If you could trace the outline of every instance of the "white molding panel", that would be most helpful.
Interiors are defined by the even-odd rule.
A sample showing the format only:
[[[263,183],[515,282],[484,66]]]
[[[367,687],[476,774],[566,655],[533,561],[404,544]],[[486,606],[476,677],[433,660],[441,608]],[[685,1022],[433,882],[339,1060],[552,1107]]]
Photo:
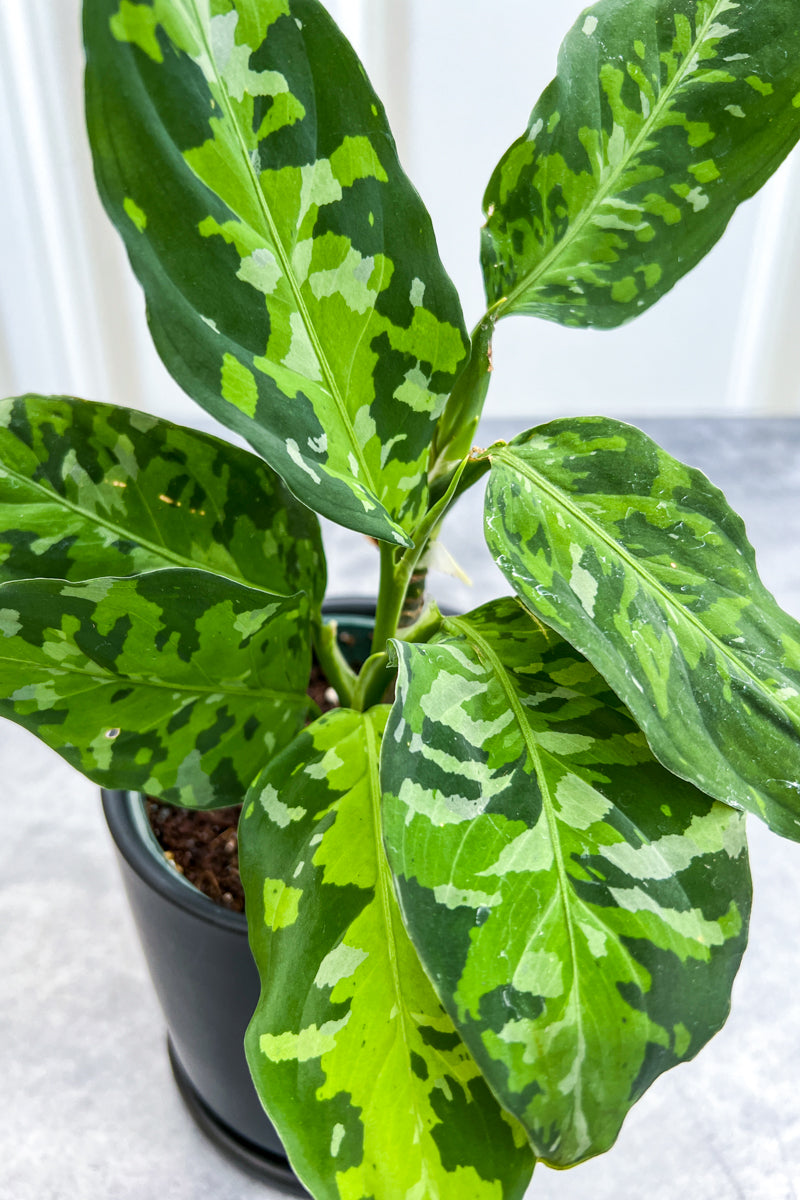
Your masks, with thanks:
[[[0,196],[0,393],[67,392],[148,409],[184,422],[207,423],[207,419],[173,384],[150,346],[141,294],[95,194],[83,125],[80,0],[0,0],[0,157],[4,184]],[[761,196],[738,212],[725,238],[700,267],[642,319],[613,333],[578,332],[523,318],[511,319],[498,330],[490,413],[531,423],[546,415],[602,411],[621,416],[800,412],[800,342],[794,325],[800,297],[800,160],[794,155]],[[483,306],[477,248],[482,190],[499,155],[523,127],[532,103],[552,75],[564,24],[584,5],[582,0],[555,7],[540,0],[506,0],[487,22],[485,4],[471,0],[329,0],[331,13],[354,43],[388,111],[403,161],[431,211],[445,262],[462,294],[468,324],[476,321]]]

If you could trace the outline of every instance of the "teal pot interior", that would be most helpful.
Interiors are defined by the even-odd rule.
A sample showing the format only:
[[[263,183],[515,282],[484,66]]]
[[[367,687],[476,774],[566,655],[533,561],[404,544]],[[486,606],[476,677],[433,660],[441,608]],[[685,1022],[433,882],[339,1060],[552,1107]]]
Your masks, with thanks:
[[[249,950],[245,915],[219,907],[170,866],[152,832],[144,810],[143,796],[117,791],[103,791],[103,810],[119,856],[124,883],[155,990],[166,1021],[169,1054],[178,1087],[194,1118],[207,1134],[244,1167],[295,1195],[307,1195],[289,1166],[277,1134],[266,1116],[251,1081],[243,1049],[244,1033],[259,998],[259,978]],[[365,660],[369,653],[374,604],[363,599],[343,599],[326,607],[326,615],[337,620],[342,648],[353,663]]]

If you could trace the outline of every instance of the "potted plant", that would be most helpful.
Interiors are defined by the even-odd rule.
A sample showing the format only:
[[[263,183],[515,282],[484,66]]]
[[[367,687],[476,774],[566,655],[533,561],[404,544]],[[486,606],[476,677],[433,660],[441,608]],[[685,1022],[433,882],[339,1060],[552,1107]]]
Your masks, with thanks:
[[[800,628],[762,587],[742,524],[710,482],[628,425],[600,417],[554,421],[482,450],[472,445],[490,379],[492,330],[516,313],[599,329],[619,325],[652,305],[717,241],[735,207],[766,180],[800,135],[800,28],[789,0],[603,0],[580,16],[523,136],[503,155],[486,191],[482,261],[489,308],[469,337],[421,202],[402,172],[381,105],[346,41],[317,0],[84,0],[88,123],[99,189],[145,290],[153,338],[166,365],[195,400],[252,446],[257,455],[138,413],[66,399],[16,398],[3,408],[0,453],[15,506],[0,601],[1,708],[100,784],[199,808],[244,802],[239,838],[251,944],[263,985],[246,1040],[252,1078],[300,1179],[316,1198],[521,1197],[537,1160],[565,1168],[610,1147],[630,1106],[662,1071],[694,1055],[723,1023],[747,932],[750,897],[743,810],[796,841],[800,836]],[[486,475],[486,540],[513,593],[467,614],[445,617],[422,596],[426,563],[445,513]],[[372,645],[356,672],[322,614],[325,565],[315,512],[373,538],[381,564]],[[304,726],[312,649],[341,703]]]

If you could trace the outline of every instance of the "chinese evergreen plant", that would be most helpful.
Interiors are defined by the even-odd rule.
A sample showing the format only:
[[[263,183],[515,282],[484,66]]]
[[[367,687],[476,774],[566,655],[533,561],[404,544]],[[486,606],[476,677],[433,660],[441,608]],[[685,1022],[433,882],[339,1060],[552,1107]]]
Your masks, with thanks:
[[[693,1056],[723,1023],[747,933],[750,887],[742,809],[800,840],[800,628],[762,587],[742,524],[710,482],[631,427],[605,418],[556,420],[481,451],[472,446],[489,381],[492,331],[499,320],[522,313],[576,326],[617,327],[654,303],[715,244],[736,206],[766,180],[800,135],[800,25],[793,0],[602,0],[579,17],[524,134],[501,159],[487,189],[481,254],[489,308],[470,339],[423,205],[401,170],[383,108],[348,44],[317,0],[84,0],[88,122],[99,188],[146,293],[152,336],[168,369],[195,400],[252,446],[256,454],[142,413],[65,398],[7,400],[1,423],[4,585],[0,602],[1,707],[96,782],[202,808],[244,801],[240,840],[251,940],[264,988],[246,1040],[253,1078],[298,1174],[315,1197],[338,1200],[521,1197],[536,1160],[567,1167],[610,1147],[630,1106],[662,1071]],[[449,507],[486,474],[486,541],[514,593],[453,618],[414,603],[427,552]],[[316,512],[375,539],[381,567],[372,656],[354,673],[322,616],[325,565]],[[305,694],[313,651],[342,704],[321,718]]]

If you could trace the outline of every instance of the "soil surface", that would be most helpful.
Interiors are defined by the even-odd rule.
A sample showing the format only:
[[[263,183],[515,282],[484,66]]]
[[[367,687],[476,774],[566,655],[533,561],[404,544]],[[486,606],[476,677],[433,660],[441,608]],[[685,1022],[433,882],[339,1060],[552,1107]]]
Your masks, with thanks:
[[[176,807],[148,797],[146,804],[146,812],[152,829],[167,858],[174,868],[211,899],[225,908],[240,912],[244,911],[244,896],[238,865],[238,827],[241,805],[222,809],[201,811]],[[337,706],[338,700],[315,662],[308,692],[323,713]]]

